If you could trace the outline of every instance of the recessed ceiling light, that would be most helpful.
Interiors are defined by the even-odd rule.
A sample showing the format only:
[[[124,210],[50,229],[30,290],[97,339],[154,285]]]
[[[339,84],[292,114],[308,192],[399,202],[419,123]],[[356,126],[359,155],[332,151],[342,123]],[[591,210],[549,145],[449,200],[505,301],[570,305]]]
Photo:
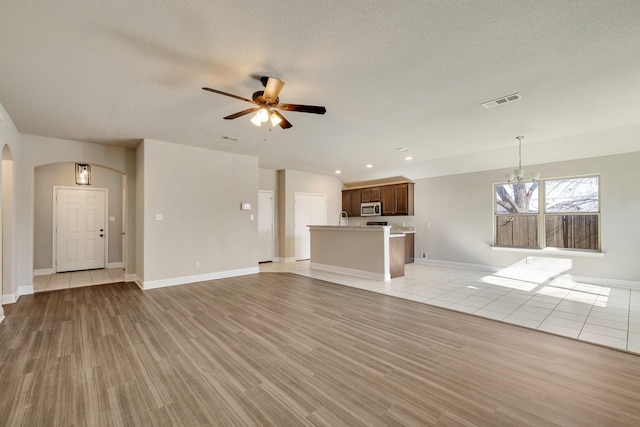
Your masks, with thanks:
[[[367,168],[371,168],[374,166],[371,164],[367,164],[366,166]]]
[[[341,174],[341,171],[340,170],[336,170],[335,173],[337,174]]]
[[[405,157],[405,160],[413,160],[413,157],[412,156],[409,156]]]

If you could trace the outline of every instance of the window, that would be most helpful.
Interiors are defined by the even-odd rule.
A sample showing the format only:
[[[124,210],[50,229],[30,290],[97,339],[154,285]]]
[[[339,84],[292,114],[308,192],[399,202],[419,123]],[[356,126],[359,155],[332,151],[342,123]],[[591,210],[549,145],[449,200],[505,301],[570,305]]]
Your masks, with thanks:
[[[496,245],[516,247],[539,247],[538,240],[538,182],[518,183],[496,185]]]
[[[587,177],[552,180],[544,181],[545,191],[545,220],[546,246],[550,247],[595,250],[599,250],[599,179],[595,176]]]
[[[499,246],[529,248],[540,248],[549,247],[586,250],[600,250],[599,238],[600,208],[599,176],[586,176],[529,182],[503,183],[495,185],[495,244]]]

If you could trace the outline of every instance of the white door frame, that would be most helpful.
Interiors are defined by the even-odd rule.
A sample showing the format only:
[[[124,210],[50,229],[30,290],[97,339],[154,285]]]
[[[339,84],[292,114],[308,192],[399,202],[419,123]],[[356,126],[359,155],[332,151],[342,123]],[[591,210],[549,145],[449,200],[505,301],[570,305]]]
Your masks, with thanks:
[[[275,204],[274,191],[268,190],[259,190],[259,194],[267,194],[271,196],[271,225],[270,223],[271,229],[271,261],[273,261],[275,257]],[[258,212],[259,225],[260,227],[260,212]],[[258,209],[260,209],[260,204],[258,201]],[[260,196],[258,200],[260,201]],[[261,262],[263,260],[258,260]]]
[[[121,248],[122,258],[122,269],[124,269],[126,275],[128,266],[127,265],[127,239],[126,235],[128,231],[127,228],[127,175],[122,173],[122,186],[121,193],[122,201],[121,238],[122,250]],[[107,250],[106,255],[107,257],[105,261],[108,261],[108,238],[107,241]],[[106,226],[107,228],[109,222],[108,218],[107,216]],[[108,206],[105,206],[106,209],[108,213]],[[108,228],[104,229],[108,231]],[[108,265],[108,263],[104,265]]]
[[[108,217],[109,208],[108,207],[108,188],[83,187],[67,186],[61,186],[53,185],[53,207],[52,248],[52,270],[55,274],[57,271],[57,192],[59,189],[79,191],[98,191],[103,193],[104,201],[104,210],[105,208],[104,217],[105,218],[104,225],[105,234],[104,245],[104,268],[107,268],[108,264],[108,250],[109,232],[108,228],[109,224]]]

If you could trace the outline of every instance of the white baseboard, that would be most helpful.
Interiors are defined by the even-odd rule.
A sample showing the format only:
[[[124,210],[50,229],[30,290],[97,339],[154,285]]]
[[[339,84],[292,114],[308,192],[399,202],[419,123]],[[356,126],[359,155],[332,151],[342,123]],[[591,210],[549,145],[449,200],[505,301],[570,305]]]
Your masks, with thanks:
[[[259,273],[259,267],[256,267],[218,272],[208,273],[199,275],[185,276],[167,279],[163,279],[150,281],[142,281],[138,283],[142,290],[148,290],[171,286],[181,285],[185,284],[219,279]]]
[[[32,283],[31,285],[21,286],[18,289],[18,297],[24,295],[30,295],[34,294],[34,288]]]
[[[4,319],[5,318],[3,309],[0,305],[0,322],[1,324]]]
[[[123,267],[123,263],[121,262],[114,262],[110,263],[107,263],[106,269],[107,268],[121,268]]]
[[[13,293],[11,294],[2,295],[1,302],[1,304],[12,304],[16,302],[18,298],[15,293],[14,295]]]
[[[144,290],[142,283],[143,282],[142,279],[135,274],[125,274],[125,281],[128,282],[133,282],[142,290]]]
[[[20,296],[25,295],[30,295],[34,294],[34,290],[33,285],[28,285],[26,286],[21,286],[18,288],[16,293],[2,295],[1,300],[1,304],[12,304],[17,302]]]
[[[133,282],[140,281],[140,278],[135,274],[125,274],[124,277],[125,278],[125,282]]]
[[[274,257],[273,261],[271,262],[288,263],[292,263],[298,261],[294,258],[288,258]]]
[[[469,269],[484,271],[493,272],[497,272],[503,268],[485,265],[466,263],[449,261],[435,260],[431,259],[415,258],[414,261],[416,264],[448,266],[451,267]]]
[[[342,267],[311,262],[310,264],[310,268],[325,271],[351,276],[359,277],[373,280],[384,281],[390,281],[391,279],[390,274],[378,273],[371,272],[360,270],[353,269]]]
[[[617,279],[593,277],[587,276],[578,276],[574,275],[569,271],[568,273],[574,281],[587,284],[591,284],[599,286],[606,286],[633,289],[640,289],[640,281],[633,281]],[[451,267],[478,270],[496,273],[505,267],[499,267],[484,265],[437,260],[427,259],[415,258],[415,264],[449,266]]]
[[[630,281],[626,280],[605,278],[577,276],[571,275],[574,281],[578,282],[583,283],[591,284],[601,286],[607,286],[621,288],[636,289],[640,289],[640,281]]]

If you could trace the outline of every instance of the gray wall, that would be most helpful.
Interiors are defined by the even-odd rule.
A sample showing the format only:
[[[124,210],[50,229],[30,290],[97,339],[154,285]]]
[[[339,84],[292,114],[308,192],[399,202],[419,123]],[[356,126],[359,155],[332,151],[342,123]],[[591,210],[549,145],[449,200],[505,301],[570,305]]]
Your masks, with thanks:
[[[274,191],[274,194],[277,193],[278,187],[278,172],[274,170],[264,169],[259,169],[259,190]]]
[[[250,202],[255,208],[258,198],[258,158],[214,151],[206,149],[152,140],[144,140],[142,148],[144,152],[144,206],[137,224],[144,223],[144,235],[143,286],[159,286],[173,279],[175,283],[190,276],[207,275],[254,268],[258,266],[258,233],[256,208],[250,211],[241,211],[241,202]],[[155,221],[156,214],[164,216],[162,221]]]
[[[416,227],[416,258],[420,251],[427,251],[430,259],[443,261],[500,267],[506,267],[532,254],[514,251],[492,250],[493,238],[493,184],[504,181],[505,170],[490,171],[416,180],[415,189],[416,208],[413,222]],[[600,173],[601,203],[601,244],[604,256],[600,258],[571,256],[566,251],[557,256],[572,259],[573,267],[570,273],[578,276],[640,281],[640,264],[637,259],[640,253],[640,176],[640,152],[529,166],[524,167],[529,171],[535,170],[541,172],[543,179]],[[551,256],[545,252],[539,256]]]
[[[35,168],[34,189],[34,269],[36,270],[52,268],[53,229],[53,186],[75,186],[75,163],[56,163]],[[122,215],[123,209],[123,174],[97,166],[91,166],[91,188],[108,188],[108,215],[104,220],[108,221],[108,217],[115,217],[116,221],[108,223],[108,263],[123,263],[122,241],[123,221]]]

